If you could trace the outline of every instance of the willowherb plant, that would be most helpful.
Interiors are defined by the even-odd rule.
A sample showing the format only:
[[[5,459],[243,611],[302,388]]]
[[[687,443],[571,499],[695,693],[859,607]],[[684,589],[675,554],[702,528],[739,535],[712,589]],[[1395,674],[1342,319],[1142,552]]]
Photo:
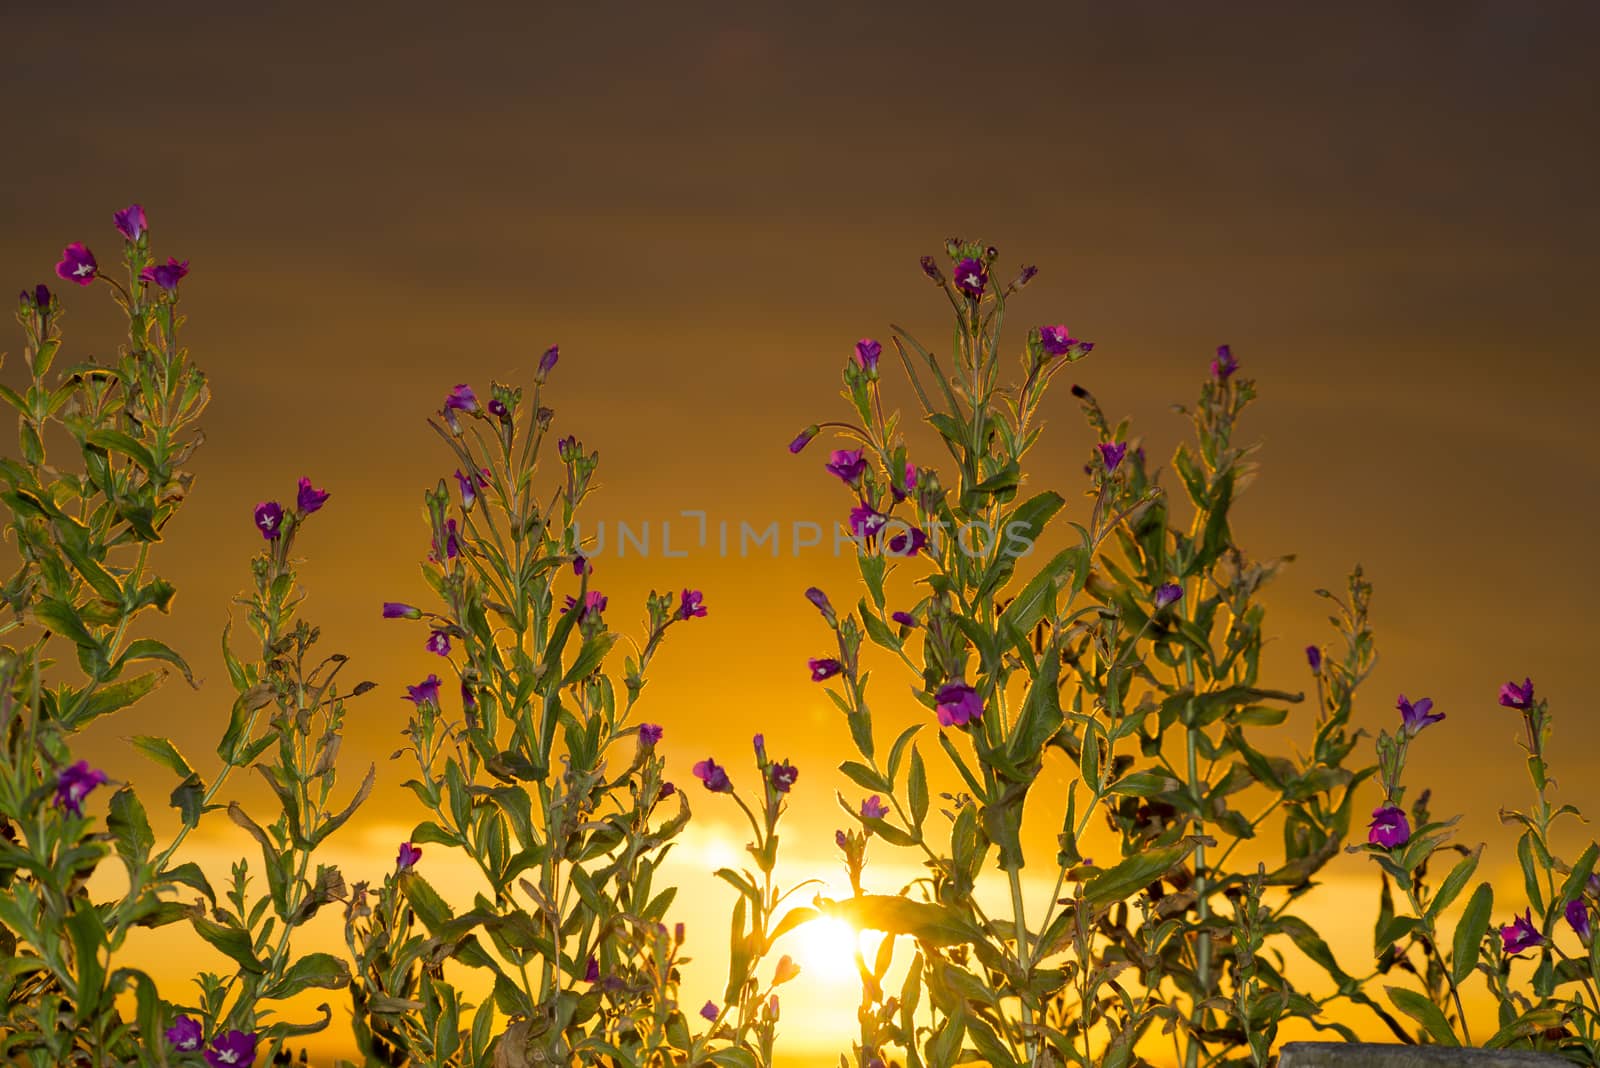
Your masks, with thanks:
[[[528,1063],[751,1064],[747,1030],[696,1034],[676,995],[684,929],[665,925],[676,888],[656,885],[660,864],[689,817],[687,797],[665,775],[660,726],[635,720],[649,664],[670,629],[707,614],[699,590],[649,596],[644,641],[622,664],[620,689],[606,669],[619,636],[608,625],[609,600],[590,583],[595,570],[577,536],[577,513],[591,490],[598,457],[569,436],[555,444],[558,476],[546,491],[537,477],[554,413],[542,404],[543,386],[560,355],[554,346],[539,360],[530,399],[518,388],[495,384],[486,404],[465,384],[450,392],[433,427],[455,456],[455,494],[443,480],[424,496],[433,545],[423,575],[441,604],[433,611],[396,601],[384,604],[385,618],[422,621],[427,649],[441,657],[449,687],[435,673],[407,690],[415,711],[405,732],[418,775],[406,783],[427,811],[381,887],[355,895],[346,917],[356,969],[358,1034],[365,1056],[394,1063],[522,1065]],[[424,877],[420,851],[436,844],[470,857],[483,880],[470,909],[456,915]],[[445,967],[447,961],[485,972],[493,996],[471,1007]]]
[[[83,287],[104,279],[128,318],[128,338],[114,367],[85,362],[48,381],[60,344],[61,301],[43,285],[22,294],[20,312],[31,384],[24,394],[0,387],[0,395],[20,413],[21,459],[0,461],[5,506],[21,565],[3,588],[13,618],[2,627],[29,641],[0,650],[0,931],[7,959],[0,971],[0,1056],[34,1064],[252,1064],[259,1045],[271,1057],[287,1037],[325,1028],[332,1012],[308,1025],[273,1019],[268,1003],[314,986],[337,987],[347,980],[347,968],[325,952],[294,957],[289,933],[343,889],[338,873],[322,867],[306,879],[311,851],[350,815],[326,816],[342,709],[330,672],[305,671],[304,657],[317,632],[291,620],[296,600],[289,548],[300,522],[327,499],[303,478],[294,510],[263,503],[254,518],[270,547],[255,561],[256,595],[246,603],[263,651],[259,663],[244,666],[224,647],[238,697],[219,752],[223,764],[208,785],[166,737],[135,737],[133,746],[181,778],[170,797],[180,825],[160,852],[144,806],[130,784],[110,796],[102,830],[87,805],[108,774],[70,756],[73,734],[153,693],[169,664],[194,681],[182,656],[155,638],[131,636],[141,616],[169,609],[174,587],[150,571],[150,552],[193,484],[186,465],[202,438],[195,425],[210,396],[203,376],[180,344],[179,286],[188,264],[154,259],[145,212],[135,204],[114,216],[124,242],[125,284],[103,275],[90,249],[69,244],[56,274]],[[231,770],[248,765],[276,741],[280,759],[259,765],[283,804],[284,814],[264,830],[233,804],[229,812],[261,841],[271,894],[247,909],[245,863],[236,867],[231,891],[221,905],[205,871],[178,858],[181,844],[215,802]],[[163,998],[146,972],[119,962],[130,930],[185,921],[236,965],[231,977],[201,974],[199,1004],[179,1007]],[[109,902],[90,899],[87,880],[114,851],[126,874],[126,888]],[[46,682],[50,653],[72,645],[83,677],[77,682]],[[53,425],[77,448],[77,471],[45,452]],[[187,890],[200,893],[192,905],[170,898]],[[130,993],[134,1018],[122,1015]]]
[[[1562,817],[1584,818],[1571,803],[1553,804],[1549,795],[1554,784],[1548,762],[1552,725],[1547,700],[1536,697],[1531,679],[1501,687],[1499,705],[1520,714],[1523,746],[1536,803],[1529,812],[1501,810],[1502,822],[1521,828],[1516,848],[1526,903],[1521,913],[1493,931],[1494,891],[1488,882],[1477,884],[1447,937],[1442,930],[1446,912],[1471,883],[1483,851],[1449,843],[1460,817],[1437,822],[1428,810],[1429,791],[1423,791],[1407,810],[1403,805],[1405,788],[1401,781],[1410,745],[1429,726],[1445,719],[1429,699],[1397,701],[1401,722],[1393,735],[1383,731],[1376,740],[1384,802],[1374,811],[1366,845],[1351,849],[1368,853],[1381,871],[1381,897],[1374,942],[1381,972],[1404,971],[1416,976],[1423,990],[1387,986],[1391,1003],[1417,1023],[1419,1040],[1448,1045],[1533,1048],[1559,1053],[1581,1063],[1600,1063],[1600,950],[1596,950],[1592,922],[1600,887],[1595,871],[1600,849],[1592,840],[1572,864],[1561,860],[1552,842],[1551,829]],[[1475,975],[1481,975],[1498,1008],[1492,1026],[1468,1021],[1460,991]],[[1435,889],[1427,883],[1429,865],[1437,855],[1461,854]],[[1528,952],[1536,955],[1531,974],[1516,982],[1512,971]],[[1394,889],[1402,895],[1407,911],[1396,911]]]
[[[1072,387],[1098,439],[1089,459],[1089,508],[1058,554],[1029,568],[1028,555],[1067,502],[1051,490],[1024,496],[1023,458],[1041,436],[1040,411],[1050,380],[1093,348],[1058,325],[1030,329],[1023,347],[1021,385],[1002,385],[1000,333],[1007,301],[1034,276],[1031,266],[1002,288],[991,283],[995,249],[952,239],[950,279],[930,256],[922,268],[947,297],[955,316],[951,367],[897,326],[892,340],[923,412],[951,459],[950,489],[932,465],[910,462],[899,420],[879,399],[879,342],[863,338],[844,370],[845,393],[857,420],[809,426],[789,447],[798,453],[826,426],[853,440],[825,465],[853,494],[849,520],[866,594],[853,612],[836,612],[821,590],[807,592],[836,636],[837,653],[811,661],[814,679],[839,679],[830,695],[845,714],[861,757],[840,769],[871,796],[846,808],[863,832],[843,837],[855,894],[824,906],[861,927],[913,938],[916,950],[898,998],[881,992],[894,949],[861,970],[867,994],[855,1056],[860,1065],[883,1065],[897,1048],[910,1064],[1130,1064],[1155,1023],[1171,1037],[1174,1058],[1192,1068],[1245,1048],[1264,1065],[1280,1022],[1294,1016],[1351,1034],[1319,1017],[1323,1003],[1340,996],[1371,1004],[1312,928],[1287,910],[1346,839],[1357,787],[1373,769],[1345,766],[1357,739],[1347,728],[1353,695],[1373,657],[1359,571],[1342,614],[1348,650],[1337,663],[1311,651],[1319,698],[1310,753],[1291,759],[1263,749],[1263,730],[1282,724],[1302,694],[1264,687],[1259,677],[1263,614],[1258,592],[1284,561],[1253,561],[1233,542],[1228,511],[1253,474],[1252,449],[1234,444],[1235,425],[1256,392],[1227,347],[1220,348],[1192,418],[1196,439],[1173,457],[1191,515],[1183,527],[1127,423],[1111,426],[1088,391]],[[863,638],[883,647],[911,671],[918,701],[936,718],[942,766],[930,768],[911,726],[881,756],[868,703]],[[1028,804],[1050,804],[1061,826],[1048,899],[1028,900],[1021,829]],[[868,842],[919,852],[927,871],[912,896],[865,893],[860,880]],[[1258,872],[1228,865],[1269,818],[1282,823],[1282,857]],[[1282,950],[1290,945],[1327,971],[1335,987],[1317,998],[1285,979]],[[1097,817],[1117,836],[1120,857],[1098,865],[1082,856],[1079,843]],[[1009,913],[990,916],[976,894],[992,860],[1008,890]],[[1045,760],[1064,760],[1075,773],[1064,798],[1037,796]],[[912,571],[918,592],[893,589],[890,571]],[[935,788],[944,780],[942,821],[929,820]]]

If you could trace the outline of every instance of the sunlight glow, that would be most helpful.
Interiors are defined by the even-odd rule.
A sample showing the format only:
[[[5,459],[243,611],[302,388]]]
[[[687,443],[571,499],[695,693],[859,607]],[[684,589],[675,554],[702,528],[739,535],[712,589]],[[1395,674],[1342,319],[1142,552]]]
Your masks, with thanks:
[[[857,977],[855,956],[858,946],[865,952],[870,949],[865,933],[857,931],[843,920],[832,917],[824,917],[806,924],[797,935],[798,949],[795,955],[802,968],[814,978],[835,983],[854,982]]]

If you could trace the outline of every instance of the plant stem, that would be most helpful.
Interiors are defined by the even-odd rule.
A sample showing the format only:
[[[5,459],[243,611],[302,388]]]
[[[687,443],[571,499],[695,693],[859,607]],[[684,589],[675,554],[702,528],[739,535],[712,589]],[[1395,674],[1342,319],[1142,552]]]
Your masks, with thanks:
[[[1018,961],[1025,985],[1031,967],[1029,939],[1026,923],[1024,902],[1021,885],[1019,869],[1013,867],[1008,870],[1015,928]],[[1024,1036],[1028,1064],[1033,1064],[1035,1057],[1035,1024],[1033,1011],[1025,990],[1018,993],[1022,1003],[1026,1030]]]
[[[1438,947],[1435,929],[1432,923],[1424,918],[1426,914],[1417,897],[1414,887],[1407,885],[1405,888],[1408,899],[1418,918],[1423,920],[1428,945],[1446,980],[1461,1024],[1463,1036],[1468,1047],[1473,1045],[1467,1020],[1452,971],[1446,964]]]

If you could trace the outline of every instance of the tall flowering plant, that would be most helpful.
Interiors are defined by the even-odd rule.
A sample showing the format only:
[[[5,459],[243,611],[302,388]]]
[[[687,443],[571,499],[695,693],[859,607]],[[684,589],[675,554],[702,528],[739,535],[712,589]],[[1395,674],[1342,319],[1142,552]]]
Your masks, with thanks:
[[[669,632],[708,614],[699,590],[650,595],[645,606],[644,635],[617,667],[616,608],[601,590],[577,532],[577,514],[591,491],[599,455],[569,436],[555,443],[553,485],[545,486],[553,411],[543,404],[544,384],[560,356],[553,347],[539,360],[531,392],[497,383],[485,399],[465,384],[454,387],[431,424],[450,452],[455,472],[424,494],[431,547],[422,573],[436,600],[431,608],[388,601],[383,616],[419,627],[419,640],[440,666],[406,692],[413,711],[405,733],[416,776],[405,783],[428,813],[400,848],[394,873],[353,895],[346,926],[356,965],[357,1036],[369,1058],[414,1058],[437,1064],[573,1063],[611,1057],[619,1064],[752,1063],[742,1043],[695,1031],[704,1022],[676,1002],[683,931],[665,924],[677,888],[659,885],[658,872],[669,846],[690,818],[687,794],[667,778],[661,728],[636,716],[649,665]],[[471,861],[482,880],[469,909],[454,911],[427,879],[435,848],[457,851]],[[493,996],[470,1006],[445,963],[481,970]]]
[[[128,340],[114,366],[83,363],[48,381],[61,341],[62,301],[42,285],[22,294],[20,312],[32,385],[22,394],[0,386],[1,396],[20,414],[21,460],[0,460],[4,502],[22,563],[3,588],[13,618],[0,628],[27,641],[0,651],[0,937],[10,964],[0,976],[0,1055],[33,1063],[252,1064],[259,1050],[275,1056],[287,1038],[326,1027],[331,1009],[309,1024],[286,1020],[269,1004],[313,987],[336,988],[348,981],[348,967],[327,953],[294,954],[290,934],[344,889],[336,870],[309,866],[311,853],[354,809],[328,814],[343,710],[334,681],[342,656],[307,664],[317,630],[294,618],[298,597],[290,551],[298,528],[329,496],[303,478],[291,506],[265,501],[251,517],[267,546],[253,563],[255,594],[243,600],[261,654],[244,663],[223,643],[236,699],[217,753],[222,764],[207,782],[168,737],[136,736],[134,747],[179,778],[169,797],[179,825],[161,848],[135,788],[71,755],[74,735],[88,724],[151,695],[170,666],[194,682],[184,658],[154,637],[134,637],[152,610],[167,611],[175,590],[149,568],[151,552],[193,484],[187,463],[201,439],[196,423],[210,396],[204,378],[179,342],[179,292],[188,263],[155,260],[144,210],[132,204],[113,219],[124,240],[125,283],[102,274],[94,254],[80,242],[68,246],[56,271],[63,281],[87,287],[103,279],[129,320]],[[250,900],[244,861],[221,898],[200,866],[181,860],[181,846],[205,815],[222,808],[222,789],[233,771],[254,764],[272,786],[282,812],[264,828],[232,802],[228,814],[260,842],[269,894]],[[233,967],[226,976],[201,971],[195,1004],[176,1004],[159,992],[148,974],[121,961],[132,929],[186,922]],[[125,873],[125,889],[110,901],[91,898],[88,879],[114,853]],[[71,645],[82,678],[49,681],[50,654]],[[44,449],[51,423],[77,448],[77,466]],[[277,759],[255,762],[276,744]],[[105,785],[117,787],[98,810]]]
[[[1563,818],[1584,819],[1575,805],[1551,801],[1554,782],[1549,764],[1552,719],[1547,700],[1536,696],[1532,679],[1507,682],[1499,692],[1499,706],[1517,715],[1535,802],[1530,810],[1501,810],[1502,821],[1519,829],[1516,850],[1522,880],[1521,913],[1511,910],[1498,925],[1493,887],[1480,881],[1448,925],[1446,911],[1459,902],[1477,871],[1483,847],[1469,849],[1452,841],[1459,817],[1437,821],[1429,811],[1430,791],[1423,790],[1407,808],[1403,775],[1410,746],[1427,727],[1446,718],[1429,699],[1398,698],[1399,726],[1376,739],[1384,803],[1374,811],[1366,845],[1351,848],[1368,854],[1380,870],[1382,883],[1375,946],[1382,974],[1411,973],[1414,982],[1385,987],[1393,1006],[1411,1019],[1419,1040],[1451,1046],[1524,1047],[1558,1052],[1585,1063],[1600,1063],[1600,955],[1593,936],[1593,918],[1600,895],[1600,847],[1591,841],[1570,863],[1561,857],[1551,831]],[[1460,991],[1480,977],[1497,1007],[1495,1020],[1468,1020]],[[1454,860],[1436,886],[1430,882],[1430,864]]]
[[[173,668],[192,683],[190,668],[177,652],[156,638],[135,635],[153,613],[168,612],[175,588],[153,570],[152,551],[193,485],[189,462],[201,439],[196,424],[210,397],[205,378],[180,342],[179,281],[187,266],[158,266],[141,207],[115,213],[124,248],[120,269],[106,274],[84,243],[68,245],[56,270],[62,283],[79,288],[104,283],[127,319],[127,337],[112,364],[88,360],[58,370],[64,297],[42,284],[21,292],[16,316],[23,330],[27,386],[21,391],[0,385],[0,399],[18,415],[19,452],[0,460],[0,500],[19,564],[0,588],[10,618],[0,626],[8,641],[0,650],[0,941],[11,964],[0,976],[0,1057],[51,1065],[128,1050],[161,1026],[161,1005],[147,974],[115,963],[130,926],[170,924],[184,913],[159,895],[179,878],[151,863],[153,841],[145,809],[132,790],[110,778],[72,753],[75,732],[152,694]],[[90,900],[84,885],[100,863],[114,854],[126,868],[129,885],[123,899],[108,908]],[[138,1020],[124,1020],[115,999],[129,992],[137,994]]]
[[[858,926],[890,934],[874,962],[859,961],[864,990],[855,1060],[868,1067],[902,1055],[908,1064],[1131,1064],[1142,1038],[1172,1042],[1174,1058],[1190,1067],[1242,1046],[1264,1065],[1282,1019],[1299,1016],[1322,1028],[1321,1005],[1341,995],[1371,1004],[1315,931],[1288,908],[1343,843],[1366,767],[1349,767],[1351,698],[1373,659],[1360,574],[1340,612],[1346,648],[1337,661],[1310,650],[1318,697],[1308,753],[1278,756],[1261,739],[1304,694],[1266,687],[1259,676],[1264,614],[1258,593],[1283,562],[1251,560],[1233,541],[1229,508],[1253,475],[1252,448],[1235,443],[1236,423],[1256,392],[1227,347],[1220,349],[1191,417],[1196,438],[1173,456],[1184,504],[1162,487],[1128,423],[1110,424],[1089,391],[1073,386],[1096,439],[1089,451],[1087,505],[1054,555],[1034,552],[1069,510],[1058,492],[1029,490],[1022,465],[1041,437],[1044,396],[1054,377],[1093,349],[1059,324],[1030,328],[1021,352],[1020,382],[1004,383],[1000,334],[1007,305],[1035,269],[997,285],[995,249],[952,239],[949,274],[930,256],[922,264],[953,310],[954,330],[948,363],[897,326],[891,343],[946,457],[945,473],[909,451],[897,412],[885,411],[880,392],[881,343],[864,338],[844,366],[844,394],[855,418],[810,426],[789,446],[797,454],[826,428],[848,440],[824,465],[846,490],[864,597],[852,608],[836,609],[823,590],[808,591],[834,642],[810,667],[845,717],[860,755],[840,768],[867,796],[840,802],[857,829],[841,834],[854,894],[821,906]],[[875,732],[864,646],[869,641],[903,666],[925,715],[884,746]],[[866,892],[862,873],[875,843],[919,855],[927,874],[901,895]],[[1282,827],[1282,854],[1260,870],[1231,868],[1237,850],[1271,819]],[[1323,967],[1333,986],[1319,996],[1297,989],[1284,976],[1283,953],[1291,949]],[[1045,859],[1024,849],[1024,819],[1060,821],[1056,852]],[[1116,856],[1096,864],[1079,847],[1096,819],[1114,835]],[[884,988],[898,942],[912,944],[904,984],[892,997]],[[1047,898],[1025,886],[1023,872],[1043,860]],[[1008,906],[995,913],[980,891],[996,878]],[[1065,791],[1039,789],[1047,776],[1066,775]]]

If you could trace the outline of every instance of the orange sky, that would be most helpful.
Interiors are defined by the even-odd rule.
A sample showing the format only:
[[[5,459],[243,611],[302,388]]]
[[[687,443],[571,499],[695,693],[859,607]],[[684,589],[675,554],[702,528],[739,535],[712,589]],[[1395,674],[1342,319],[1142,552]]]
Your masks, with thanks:
[[[1357,717],[1370,730],[1391,724],[1395,692],[1432,696],[1449,718],[1414,749],[1411,782],[1435,786],[1435,811],[1465,811],[1464,838],[1506,845],[1494,811],[1526,799],[1512,723],[1493,701],[1499,683],[1529,673],[1554,703],[1563,796],[1594,808],[1599,735],[1582,678],[1594,645],[1588,557],[1599,512],[1600,435],[1589,415],[1600,221],[1592,201],[1600,102],[1587,60],[1600,19],[1592,5],[1504,1],[1322,9],[1296,5],[1012,4],[1003,23],[977,5],[592,5],[582,12],[396,4],[365,17],[304,5],[248,17],[182,1],[130,13],[41,10],[8,21],[0,96],[9,102],[10,162],[0,170],[0,262],[14,288],[46,278],[62,244],[81,238],[114,259],[110,212],[133,198],[147,206],[159,252],[190,259],[188,342],[214,383],[196,489],[159,561],[181,592],[161,630],[208,680],[197,695],[174,687],[89,737],[84,754],[153,792],[168,783],[119,739],[162,729],[202,763],[224,725],[229,695],[215,639],[258,543],[249,508],[308,474],[334,496],[302,537],[310,617],[379,689],[357,704],[344,759],[379,761],[380,790],[346,837],[352,881],[387,866],[408,822],[396,764],[402,686],[434,668],[414,629],[377,620],[381,600],[423,599],[421,489],[453,467],[422,421],[454,382],[524,381],[547,344],[563,346],[552,386],[558,428],[601,450],[603,485],[590,518],[658,525],[691,508],[732,524],[835,520],[845,502],[814,449],[796,460],[783,447],[801,425],[840,413],[836,373],[855,339],[900,321],[942,347],[944,307],[915,265],[952,233],[980,237],[1043,271],[1018,304],[1023,323],[1064,321],[1098,348],[1075,372],[1113,415],[1132,414],[1151,454],[1168,455],[1185,428],[1168,406],[1191,399],[1215,344],[1228,341],[1264,394],[1245,430],[1266,442],[1263,476],[1237,511],[1240,541],[1257,555],[1299,555],[1269,600],[1280,684],[1302,687],[1301,647],[1329,635],[1314,596],[1359,560],[1373,581],[1381,662]],[[712,752],[739,774],[754,724],[802,768],[790,832],[798,872],[828,876],[848,732],[803,668],[828,637],[799,594],[811,582],[842,591],[851,568],[828,551],[720,559],[713,546],[680,559],[599,561],[613,627],[628,628],[649,588],[703,587],[711,615],[677,632],[657,661],[645,705],[679,774]],[[1064,387],[1051,402],[1032,478],[1077,493],[1090,440]],[[109,351],[115,323],[102,294],[68,293],[68,355]],[[696,797],[704,851],[736,830],[725,808]],[[707,943],[725,942],[725,922],[711,909]]]

